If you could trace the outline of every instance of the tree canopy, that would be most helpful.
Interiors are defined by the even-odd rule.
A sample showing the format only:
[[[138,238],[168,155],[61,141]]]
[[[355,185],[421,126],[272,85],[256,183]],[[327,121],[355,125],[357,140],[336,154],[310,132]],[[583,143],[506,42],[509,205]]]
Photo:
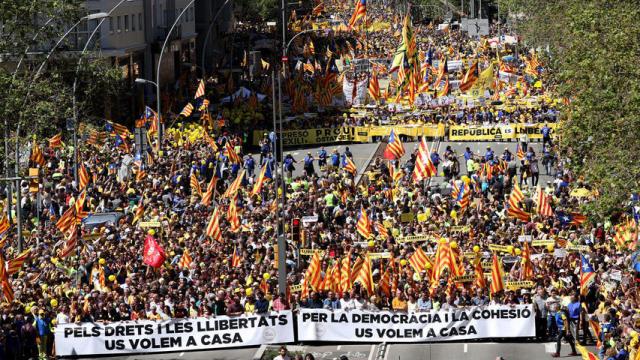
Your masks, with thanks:
[[[599,199],[586,207],[594,217],[605,217],[619,210],[620,205],[628,200],[631,194],[639,191],[640,162],[636,158],[640,150],[640,138],[636,132],[640,124],[640,69],[637,65],[640,61],[640,28],[636,25],[640,15],[640,8],[635,0],[569,0],[559,1],[501,0],[501,7],[510,9],[515,21],[516,30],[524,36],[528,45],[534,47],[549,48],[549,64],[558,94],[571,102],[562,109],[561,150],[575,172],[600,192]]]

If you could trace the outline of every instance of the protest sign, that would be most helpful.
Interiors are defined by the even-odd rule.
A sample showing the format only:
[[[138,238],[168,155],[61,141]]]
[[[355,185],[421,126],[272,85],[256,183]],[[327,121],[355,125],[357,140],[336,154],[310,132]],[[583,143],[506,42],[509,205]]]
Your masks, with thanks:
[[[81,356],[111,354],[138,353],[148,353],[172,351],[203,350],[266,344],[271,343],[284,343],[294,341],[293,328],[293,318],[290,310],[276,313],[236,317],[220,316],[212,318],[178,319],[163,321],[150,321],[66,324],[55,327],[55,342],[57,356]]]

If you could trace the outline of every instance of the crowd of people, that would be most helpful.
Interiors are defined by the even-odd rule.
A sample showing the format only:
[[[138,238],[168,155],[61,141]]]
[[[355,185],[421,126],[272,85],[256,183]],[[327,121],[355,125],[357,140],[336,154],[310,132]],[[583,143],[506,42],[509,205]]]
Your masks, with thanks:
[[[154,149],[139,149],[128,143],[129,131],[107,123],[107,138],[90,137],[80,143],[79,181],[75,180],[71,149],[54,142],[46,144],[40,160],[32,155],[31,166],[40,166],[41,179],[35,192],[27,180],[20,184],[25,253],[18,253],[15,227],[16,205],[8,209],[12,220],[0,235],[3,260],[7,263],[0,312],[0,359],[45,358],[56,355],[52,332],[56,325],[75,322],[105,322],[241,315],[304,308],[389,310],[414,312],[493,304],[532,304],[535,310],[537,339],[557,342],[556,356],[560,353],[562,340],[568,340],[575,354],[574,341],[597,344],[601,359],[628,359],[638,352],[639,313],[637,239],[636,203],[623,204],[628,212],[598,224],[582,218],[579,207],[597,199],[597,192],[566,168],[551,140],[544,143],[545,170],[554,180],[540,185],[532,174],[538,173],[536,153],[524,143],[520,154],[486,152],[457,154],[451,149],[429,153],[439,181],[414,181],[412,177],[420,157],[416,150],[407,160],[388,161],[378,157],[359,183],[348,153],[308,155],[302,175],[294,175],[292,159],[284,159],[287,170],[280,173],[270,138],[261,141],[260,154],[254,153],[235,129],[215,129],[181,120]],[[509,250],[501,255],[506,281],[526,280],[533,283],[523,288],[505,288],[492,294],[489,284],[457,281],[450,268],[435,279],[431,265],[418,270],[408,262],[418,249],[432,258],[443,242],[459,255],[460,272],[475,275],[478,263],[490,261],[490,245],[503,245]],[[373,290],[350,278],[344,285],[325,281],[315,288],[307,283],[309,257],[300,254],[302,248],[321,249],[321,279],[326,279],[338,262],[356,264],[369,253],[388,253],[388,257],[372,259]],[[544,122],[558,116],[553,107],[508,111],[491,108],[443,112],[423,119],[427,122],[447,119],[459,123],[521,119]],[[277,218],[283,218],[281,229],[289,238],[292,220],[315,215],[318,221],[303,225],[300,242],[288,241],[286,252],[288,292],[280,292],[277,286]],[[111,220],[85,222],[69,229],[60,222],[69,213],[91,220],[91,214],[116,213]],[[149,265],[142,250],[150,240],[164,250],[161,263]],[[529,216],[525,219],[511,216],[507,200],[522,187],[521,207]],[[586,289],[581,289],[580,271],[586,260],[597,275]],[[537,192],[544,193],[553,214],[536,213]],[[370,236],[364,237],[357,229],[363,211],[369,218]],[[384,53],[398,45],[375,37],[377,53]],[[402,238],[421,234],[436,241],[405,243]],[[529,239],[552,241],[543,247],[524,245],[522,235]],[[472,50],[472,40],[459,38],[458,51]],[[464,186],[470,194],[465,205],[454,195]],[[210,229],[212,214],[218,209],[218,229]],[[574,196],[573,189],[586,189],[588,196]],[[530,261],[532,273],[528,272],[522,260]],[[147,228],[144,223],[158,223],[157,227]],[[284,181],[284,192],[275,185]]]

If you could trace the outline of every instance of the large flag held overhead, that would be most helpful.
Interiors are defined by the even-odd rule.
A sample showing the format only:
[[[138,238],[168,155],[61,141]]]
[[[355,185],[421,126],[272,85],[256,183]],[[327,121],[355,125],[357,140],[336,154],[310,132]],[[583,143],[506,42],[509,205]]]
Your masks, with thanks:
[[[518,219],[522,221],[530,221],[530,214],[525,211],[521,208],[520,204],[524,199],[524,195],[518,185],[514,178],[513,187],[510,196],[508,200],[508,204],[507,215]]]
[[[261,190],[266,179],[271,179],[273,178],[271,170],[271,168],[268,163],[265,163],[262,168],[254,185],[252,190],[251,195],[252,196],[259,194],[260,194]]]
[[[219,242],[222,242],[222,236],[220,226],[220,222],[219,207],[216,207],[211,217],[206,229],[206,235],[210,237]]]
[[[349,26],[353,28],[358,22],[358,21],[366,16],[366,0],[356,0],[356,3],[354,11],[349,21]]]
[[[460,84],[459,89],[463,93],[471,89],[478,79],[479,78],[478,67],[478,62],[476,59],[466,73]]]
[[[241,186],[245,176],[245,171],[244,169],[239,172],[239,173],[235,180],[231,183],[223,195],[223,198],[228,198],[233,197],[240,187]]]
[[[390,160],[401,159],[405,152],[403,145],[399,136],[395,132],[392,128],[389,138],[388,143],[384,151],[383,155],[385,158]]]
[[[536,197],[537,201],[537,207],[536,209],[539,215],[545,217],[549,217],[553,216],[553,211],[550,205],[548,197],[539,185],[537,187],[537,193]]]
[[[369,295],[374,295],[374,285],[372,275],[372,266],[371,259],[368,252],[364,258],[362,265],[356,277],[355,281],[360,283],[365,291],[366,290]]]
[[[308,281],[311,286],[312,286],[314,290],[318,290],[321,284],[322,277],[321,276],[322,269],[321,268],[321,259],[320,252],[316,250],[314,252],[305,276],[305,281]]]
[[[143,262],[146,264],[156,268],[160,267],[164,262],[166,258],[165,252],[164,251],[157,242],[153,236],[148,236],[145,238],[144,251]]]
[[[491,272],[491,284],[490,288],[491,294],[495,294],[503,290],[504,290],[504,272],[503,268],[502,263],[496,254],[493,254],[493,260]]]
[[[590,286],[594,283],[596,274],[592,266],[589,262],[584,255],[581,255],[580,281],[580,294],[584,296],[587,295]]]
[[[377,74],[374,70],[371,75],[369,82],[368,92],[371,99],[375,102],[376,102],[381,98],[379,82],[378,79]]]
[[[348,157],[346,157],[345,160],[344,170],[350,173],[354,176],[357,174],[357,169],[353,161]]]
[[[432,177],[436,175],[436,169],[431,159],[429,149],[425,137],[423,137],[420,144],[416,160],[416,162],[412,176],[414,183],[416,183],[428,178]]]
[[[433,268],[433,263],[424,252],[422,248],[418,247],[409,259],[410,264],[418,273],[426,269],[428,263]]]
[[[371,223],[368,218],[366,211],[362,207],[361,209],[357,223],[356,228],[357,232],[365,238],[367,238],[371,237]]]
[[[196,90],[194,98],[197,99],[205,95],[205,84],[203,80],[200,80],[198,86],[197,90]]]

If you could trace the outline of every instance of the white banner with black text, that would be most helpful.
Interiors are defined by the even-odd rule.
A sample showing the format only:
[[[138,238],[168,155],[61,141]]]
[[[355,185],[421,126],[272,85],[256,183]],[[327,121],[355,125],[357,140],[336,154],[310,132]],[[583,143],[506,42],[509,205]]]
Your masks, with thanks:
[[[125,353],[148,353],[174,351],[205,350],[277,343],[294,342],[293,318],[291,311],[283,311],[278,313],[232,317],[220,316],[213,318],[179,319],[163,321],[151,321],[66,324],[57,326],[55,330],[56,353],[60,356],[78,356]]]
[[[399,342],[448,341],[468,339],[497,338],[535,337],[535,323],[533,307],[529,305],[515,305],[513,306],[487,306],[425,312],[404,313],[385,311],[365,311],[361,310],[337,311],[318,309],[302,309],[297,318],[298,341],[375,342]]]

